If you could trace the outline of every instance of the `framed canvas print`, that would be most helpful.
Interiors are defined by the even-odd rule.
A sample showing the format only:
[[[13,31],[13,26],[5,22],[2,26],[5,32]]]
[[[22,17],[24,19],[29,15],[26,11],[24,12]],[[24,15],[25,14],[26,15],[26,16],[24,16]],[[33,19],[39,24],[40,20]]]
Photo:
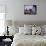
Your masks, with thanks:
[[[30,15],[36,15],[37,13],[37,5],[24,5],[24,14],[27,15],[27,14]]]

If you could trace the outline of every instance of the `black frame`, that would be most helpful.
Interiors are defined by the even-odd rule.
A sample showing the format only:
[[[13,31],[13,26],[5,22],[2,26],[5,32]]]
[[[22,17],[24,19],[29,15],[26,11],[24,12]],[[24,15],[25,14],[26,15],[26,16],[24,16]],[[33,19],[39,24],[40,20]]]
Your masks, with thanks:
[[[37,13],[37,5],[28,5],[24,5],[24,13],[26,15],[36,15]],[[29,8],[30,9],[25,9],[27,7],[31,7],[32,6],[33,8],[33,9]],[[34,11],[32,10],[34,9]]]

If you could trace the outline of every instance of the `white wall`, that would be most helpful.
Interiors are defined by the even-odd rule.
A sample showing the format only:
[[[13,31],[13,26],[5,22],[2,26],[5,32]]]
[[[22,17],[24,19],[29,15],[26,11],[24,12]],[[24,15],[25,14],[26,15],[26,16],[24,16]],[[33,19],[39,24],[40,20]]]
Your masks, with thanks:
[[[7,11],[8,13],[6,17],[7,20],[11,20],[22,21],[46,21],[46,0],[0,0],[0,4],[7,4]],[[35,4],[37,5],[37,15],[30,15],[28,16],[24,15],[24,5],[32,5]]]

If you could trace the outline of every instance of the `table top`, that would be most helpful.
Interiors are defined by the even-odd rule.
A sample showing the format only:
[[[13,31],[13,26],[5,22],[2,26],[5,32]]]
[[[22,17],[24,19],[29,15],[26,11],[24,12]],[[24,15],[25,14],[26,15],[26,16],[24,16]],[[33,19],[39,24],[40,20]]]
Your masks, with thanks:
[[[8,38],[6,39],[10,38],[13,42],[13,37],[11,36],[0,36],[0,42],[4,39]]]

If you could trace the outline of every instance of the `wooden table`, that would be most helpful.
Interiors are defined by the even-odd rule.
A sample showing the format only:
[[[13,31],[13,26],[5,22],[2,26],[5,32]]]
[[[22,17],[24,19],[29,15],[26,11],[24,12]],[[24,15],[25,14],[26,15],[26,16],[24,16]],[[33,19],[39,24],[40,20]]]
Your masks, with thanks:
[[[11,46],[12,42],[13,42],[13,37],[11,36],[0,36],[0,46]],[[10,38],[12,41],[3,41],[3,39],[7,39],[5,38]]]

